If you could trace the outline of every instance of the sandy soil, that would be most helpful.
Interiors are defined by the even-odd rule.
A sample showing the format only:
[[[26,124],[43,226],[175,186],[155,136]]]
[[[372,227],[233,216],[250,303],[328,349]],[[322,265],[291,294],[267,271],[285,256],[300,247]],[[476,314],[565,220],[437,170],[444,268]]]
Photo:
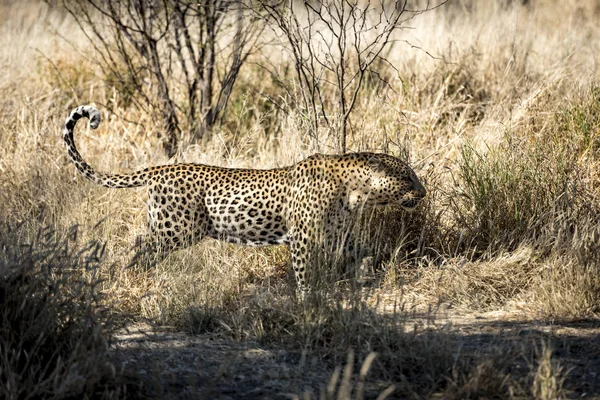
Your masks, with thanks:
[[[319,392],[327,383],[335,366],[315,355],[291,352],[275,344],[262,345],[254,341],[241,342],[209,335],[190,335],[168,327],[155,327],[145,324],[130,325],[119,335],[114,346],[125,370],[140,373],[143,396],[171,399],[284,399],[295,398],[295,394],[311,393],[311,398],[318,398]],[[554,359],[569,372],[564,385],[571,398],[600,399],[600,321],[564,322],[556,321],[552,323],[520,320],[516,313],[492,312],[464,315],[447,308],[437,312],[435,319],[428,313],[416,314],[411,322],[418,326],[430,329],[456,333],[460,339],[460,351],[464,354],[481,354],[491,348],[536,344],[546,341],[552,345]],[[366,392],[368,398],[373,397],[387,387],[387,382],[369,382]],[[517,374],[528,367],[516,359],[513,372]]]

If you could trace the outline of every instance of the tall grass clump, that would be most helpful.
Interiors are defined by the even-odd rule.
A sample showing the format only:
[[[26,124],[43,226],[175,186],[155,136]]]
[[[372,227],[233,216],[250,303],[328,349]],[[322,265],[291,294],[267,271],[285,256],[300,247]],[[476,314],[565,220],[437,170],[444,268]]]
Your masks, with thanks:
[[[568,143],[576,154],[587,160],[594,160],[598,162],[600,158],[600,86],[593,86],[584,94],[582,99],[576,99],[568,104],[562,111],[556,114],[552,128],[556,141],[563,141]]]
[[[3,226],[0,241],[2,252],[0,256],[0,399],[51,398],[116,398],[123,394],[122,386],[117,383],[117,373],[109,354],[109,344],[115,329],[112,319],[104,304],[99,288],[101,281],[99,274],[104,247],[100,243],[92,242],[83,245],[77,242],[77,232],[75,228],[63,234],[48,228],[40,229],[33,238],[28,239],[29,233],[21,227],[13,228]]]
[[[456,211],[457,227],[464,234],[466,246],[482,251],[492,248],[497,250],[512,250],[524,243],[530,243],[542,248],[577,246],[573,241],[574,237],[565,238],[566,231],[574,232],[592,224],[593,217],[598,211],[598,171],[600,160],[600,89],[593,87],[583,95],[570,100],[565,104],[553,105],[554,112],[534,114],[530,121],[505,134],[496,144],[486,145],[479,149],[469,144],[463,146],[459,160],[456,181],[458,204]]]
[[[577,160],[569,151],[568,147],[542,140],[533,140],[509,134],[504,141],[497,145],[488,147],[483,152],[469,145],[463,147],[459,164],[458,203],[460,208],[457,214],[458,224],[462,227],[467,246],[484,251],[491,248],[513,250],[525,241],[538,239],[545,227],[563,216],[574,218],[585,196],[583,178],[577,164]]]
[[[600,124],[598,113],[600,105],[600,91],[594,86],[582,95],[569,99],[566,104],[551,104],[553,112],[532,113],[532,117],[490,144],[471,142],[462,147],[454,177],[449,220],[455,221],[449,229],[455,231],[456,242],[450,245],[458,250],[454,254],[441,248],[439,253],[459,259],[444,258],[446,267],[434,270],[419,268],[419,281],[416,285],[445,299],[477,309],[505,306],[515,299],[526,299],[529,308],[542,318],[590,318],[598,315],[598,252],[599,224],[598,179]],[[536,107],[549,107],[543,98]]]

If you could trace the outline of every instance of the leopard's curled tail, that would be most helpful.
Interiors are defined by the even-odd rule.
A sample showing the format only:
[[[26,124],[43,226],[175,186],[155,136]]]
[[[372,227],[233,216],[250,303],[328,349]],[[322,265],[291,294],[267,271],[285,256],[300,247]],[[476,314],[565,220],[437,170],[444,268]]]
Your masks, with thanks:
[[[94,183],[111,188],[126,188],[137,187],[145,185],[147,181],[149,172],[147,169],[129,174],[110,174],[97,172],[84,160],[78,151],[74,143],[73,130],[78,120],[84,117],[90,119],[90,128],[95,129],[99,126],[101,119],[99,111],[94,106],[79,106],[73,110],[67,118],[64,125],[63,132],[63,136],[69,157],[79,172]]]

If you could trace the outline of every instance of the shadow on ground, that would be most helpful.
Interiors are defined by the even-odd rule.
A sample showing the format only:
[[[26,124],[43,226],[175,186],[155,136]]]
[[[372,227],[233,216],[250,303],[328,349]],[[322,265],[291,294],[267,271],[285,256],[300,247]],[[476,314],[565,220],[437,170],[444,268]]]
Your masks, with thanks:
[[[320,355],[286,350],[283,345],[263,344],[253,341],[241,342],[211,335],[189,335],[171,328],[137,325],[130,327],[119,335],[114,347],[125,373],[136,374],[137,387],[132,390],[134,397],[176,399],[288,399],[307,392],[314,398],[319,398],[320,391],[327,386],[335,365]],[[431,326],[431,314],[414,316],[415,321],[426,319],[428,334],[454,335],[458,357],[471,357],[485,361],[487,352],[491,358],[501,352],[524,355],[512,360],[508,370],[510,374],[525,374],[532,369],[526,354],[538,352],[543,342],[551,347],[553,359],[567,372],[564,387],[569,398],[600,398],[600,320],[572,322],[564,321],[544,322],[495,319],[486,315],[469,318],[440,318]],[[366,398],[374,398],[391,383],[367,376]],[[396,393],[387,398],[406,398]]]

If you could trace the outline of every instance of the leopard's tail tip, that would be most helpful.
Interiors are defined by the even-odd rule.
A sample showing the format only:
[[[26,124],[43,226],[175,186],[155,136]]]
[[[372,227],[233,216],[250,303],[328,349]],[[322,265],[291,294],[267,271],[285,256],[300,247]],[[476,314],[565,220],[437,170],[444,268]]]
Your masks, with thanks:
[[[90,122],[90,127],[93,129],[97,129],[100,124],[101,120],[101,116],[99,110],[92,106],[85,106],[83,107],[87,108],[88,113]]]
[[[100,113],[96,107],[89,105],[80,105],[73,110],[65,122],[65,128],[70,132],[72,131],[77,121],[83,117],[88,118],[91,129],[97,129],[101,122],[101,117]]]

